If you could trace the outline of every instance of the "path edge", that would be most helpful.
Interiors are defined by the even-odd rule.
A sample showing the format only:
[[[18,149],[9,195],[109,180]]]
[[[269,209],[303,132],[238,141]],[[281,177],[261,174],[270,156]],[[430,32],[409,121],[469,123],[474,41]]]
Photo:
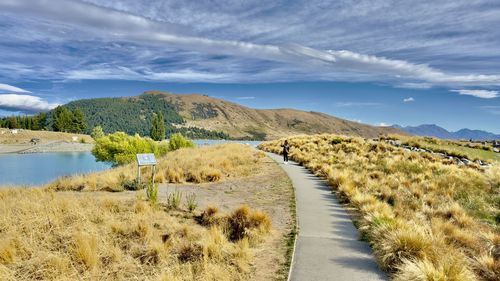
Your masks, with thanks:
[[[295,225],[295,230],[293,242],[292,252],[291,254],[287,279],[285,280],[290,281],[291,281],[292,275],[293,266],[294,266],[296,247],[300,229],[299,228],[299,219],[297,213],[297,200],[295,187],[292,182],[290,178],[287,173],[287,177],[290,181],[292,186],[293,194],[293,200],[295,211],[294,209]],[[275,160],[271,157],[269,157],[269,154],[280,155],[278,154],[272,153],[264,151],[268,157],[278,165],[282,171],[284,171],[281,166],[280,166],[278,161]]]

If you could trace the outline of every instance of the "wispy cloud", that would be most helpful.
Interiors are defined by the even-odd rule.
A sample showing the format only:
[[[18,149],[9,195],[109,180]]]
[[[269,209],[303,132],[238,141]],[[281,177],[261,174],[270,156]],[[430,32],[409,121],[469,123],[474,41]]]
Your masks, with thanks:
[[[338,102],[334,104],[337,107],[376,107],[383,106],[383,104],[382,103],[372,102]]]
[[[48,102],[36,96],[19,94],[0,94],[0,109],[4,110],[17,112],[32,113],[42,111],[47,111],[56,107],[58,104]]]
[[[407,82],[403,83],[397,84],[394,86],[398,88],[417,89],[427,89],[432,88],[433,85],[429,83],[418,83]]]
[[[240,97],[236,97],[236,99],[243,100],[252,100],[256,98],[253,96],[242,96]]]
[[[404,98],[403,101],[404,102],[406,103],[413,102],[416,100],[412,97],[407,97],[409,98]]]
[[[499,115],[500,115],[500,106],[480,106],[480,108],[492,114]]]
[[[480,98],[486,99],[490,99],[495,98],[500,96],[498,91],[486,90],[451,90],[452,92],[456,92],[460,94],[461,95],[468,95]]]
[[[93,4],[83,2],[62,0],[5,0],[0,2],[1,11],[11,17],[41,19],[43,27],[28,34],[33,37],[45,36],[53,38],[55,42],[67,40],[73,44],[84,41],[117,42],[132,44],[135,49],[142,47],[191,51],[203,56],[203,69],[194,69],[189,65],[167,63],[158,68],[148,65],[143,68],[125,66],[136,51],[122,51],[123,57],[104,57],[105,49],[96,48],[94,52],[99,56],[79,54],[76,67],[67,71],[63,66],[50,72],[54,77],[61,76],[68,79],[93,79],[101,77],[108,79],[124,79],[190,81],[238,81],[247,80],[260,81],[268,79],[282,80],[299,79],[389,81],[396,85],[493,86],[500,86],[500,75],[492,74],[469,73],[439,69],[417,57],[415,62],[405,56],[405,44],[401,42],[399,49],[387,50],[382,45],[375,49],[367,49],[369,44],[353,45],[357,38],[362,38],[368,30],[373,31],[370,21],[383,19],[382,13],[387,8],[385,4],[366,2],[329,7],[328,9],[313,9],[308,6],[298,10],[297,19],[301,23],[313,13],[318,19],[302,26],[294,27],[282,17],[283,9],[276,4],[262,3],[262,7],[244,8],[224,4],[216,9],[205,3],[188,5],[178,13],[191,15],[185,18],[169,10],[176,7],[169,2],[152,1],[148,6],[131,0],[119,4],[90,0]],[[325,24],[322,20],[331,18],[325,11],[338,11],[339,16],[345,22],[356,24],[358,18],[363,19],[364,28],[356,26],[348,30],[333,29],[333,36],[325,36],[326,29],[310,32],[322,26],[335,26],[335,24]],[[395,25],[414,31],[411,27],[398,25],[396,20],[409,21],[396,17],[390,22],[373,22],[383,31],[372,35],[383,36],[384,31]],[[453,38],[446,40],[438,39],[444,35],[419,32],[422,41],[441,45],[443,41],[454,42]],[[230,69],[214,66],[213,54],[233,57]],[[425,3],[414,12],[422,17],[420,25],[436,26],[427,22],[429,13],[434,15],[434,11],[427,9]],[[235,13],[247,20],[254,15],[260,15],[262,20],[269,20],[270,25],[254,23],[246,27]],[[155,56],[146,51],[136,57],[141,65],[149,64],[147,59]],[[439,11],[451,12],[465,5],[461,2],[454,5],[434,8]],[[22,66],[18,75],[32,74],[38,71]],[[251,71],[244,69],[248,58],[256,67]],[[61,61],[74,59],[74,55],[69,52],[67,57],[56,58]],[[436,11],[436,18],[453,22],[453,17],[444,18]],[[410,40],[404,33],[399,35],[401,41]],[[488,13],[480,19],[497,19]],[[406,44],[433,48],[430,44]],[[105,61],[110,65],[103,67],[95,66]],[[387,53],[399,54],[395,57],[387,57]],[[32,38],[18,38],[21,43]],[[271,10],[274,17],[264,15]],[[228,10],[223,16],[218,10]],[[206,26],[198,25],[197,22],[206,22]],[[442,33],[457,36],[461,33]],[[449,47],[452,51],[460,43]],[[125,71],[120,67],[127,67],[131,72]],[[80,50],[93,50],[91,46]],[[17,38],[22,32],[11,35]],[[44,58],[34,57],[38,62]],[[352,19],[343,19],[346,14]],[[197,4],[203,9],[200,13]],[[289,45],[290,41],[299,43]],[[302,37],[297,34],[309,34]],[[333,38],[329,42],[324,38]]]
[[[381,122],[377,124],[377,126],[384,127],[389,127],[390,125],[386,123],[382,122]]]
[[[0,93],[30,93],[32,92],[16,87],[11,85],[5,84],[0,83]]]

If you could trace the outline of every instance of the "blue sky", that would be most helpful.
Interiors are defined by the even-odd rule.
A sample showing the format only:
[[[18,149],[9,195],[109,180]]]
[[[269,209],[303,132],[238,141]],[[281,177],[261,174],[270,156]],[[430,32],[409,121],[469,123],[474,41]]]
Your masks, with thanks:
[[[325,112],[336,116],[369,124],[391,124],[412,125],[434,123],[452,130],[468,127],[500,133],[500,1],[485,1],[379,1],[375,0],[339,1],[173,1],[93,0],[81,1],[59,0],[1,0],[0,5],[0,115],[47,110],[59,104],[81,98],[136,95],[146,90],[162,90],[181,93],[202,93],[259,108],[288,107]]]

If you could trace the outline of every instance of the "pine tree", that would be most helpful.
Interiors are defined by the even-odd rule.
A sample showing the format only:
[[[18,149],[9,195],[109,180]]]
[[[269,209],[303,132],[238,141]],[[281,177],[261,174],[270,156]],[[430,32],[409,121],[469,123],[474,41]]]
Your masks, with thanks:
[[[13,116],[11,118],[10,116],[9,123],[9,127],[10,129],[14,129],[18,128],[18,125],[17,118]]]
[[[151,128],[150,135],[153,140],[160,141],[164,139],[165,139],[166,133],[165,123],[163,114],[161,112],[157,112],[154,116],[152,122],[152,126]]]
[[[92,131],[91,136],[94,140],[96,140],[100,138],[105,136],[105,134],[101,126],[98,126],[94,127]]]
[[[40,112],[38,116],[38,124],[39,130],[43,130],[47,129],[47,113],[43,112]]]
[[[81,133],[86,129],[86,125],[84,113],[82,111],[78,106],[73,112],[71,128],[71,132],[77,133]]]
[[[70,131],[72,126],[73,114],[67,108],[60,106],[58,106],[54,111],[53,130],[56,131],[64,132],[68,132]]]

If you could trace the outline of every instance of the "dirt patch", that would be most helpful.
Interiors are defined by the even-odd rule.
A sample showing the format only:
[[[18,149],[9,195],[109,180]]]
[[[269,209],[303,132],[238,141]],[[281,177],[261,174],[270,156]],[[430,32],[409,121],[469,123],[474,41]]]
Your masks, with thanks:
[[[255,248],[254,255],[251,280],[286,280],[288,271],[283,269],[287,267],[287,243],[290,232],[294,226],[294,220],[292,216],[291,203],[293,199],[293,188],[287,175],[274,161],[266,156],[260,160],[262,167],[257,174],[246,177],[234,178],[229,178],[222,182],[201,184],[159,184],[159,200],[160,204],[166,204],[168,195],[177,191],[182,193],[181,209],[186,209],[186,196],[195,193],[198,206],[194,214],[199,214],[207,207],[214,206],[223,212],[229,212],[242,205],[247,205],[253,209],[258,209],[267,213],[272,221],[272,232],[261,245]],[[113,193],[112,197],[122,199],[128,202],[142,195],[144,191],[125,191],[123,192]],[[110,192],[67,192],[68,195],[81,194],[93,194],[97,196],[110,195]]]

